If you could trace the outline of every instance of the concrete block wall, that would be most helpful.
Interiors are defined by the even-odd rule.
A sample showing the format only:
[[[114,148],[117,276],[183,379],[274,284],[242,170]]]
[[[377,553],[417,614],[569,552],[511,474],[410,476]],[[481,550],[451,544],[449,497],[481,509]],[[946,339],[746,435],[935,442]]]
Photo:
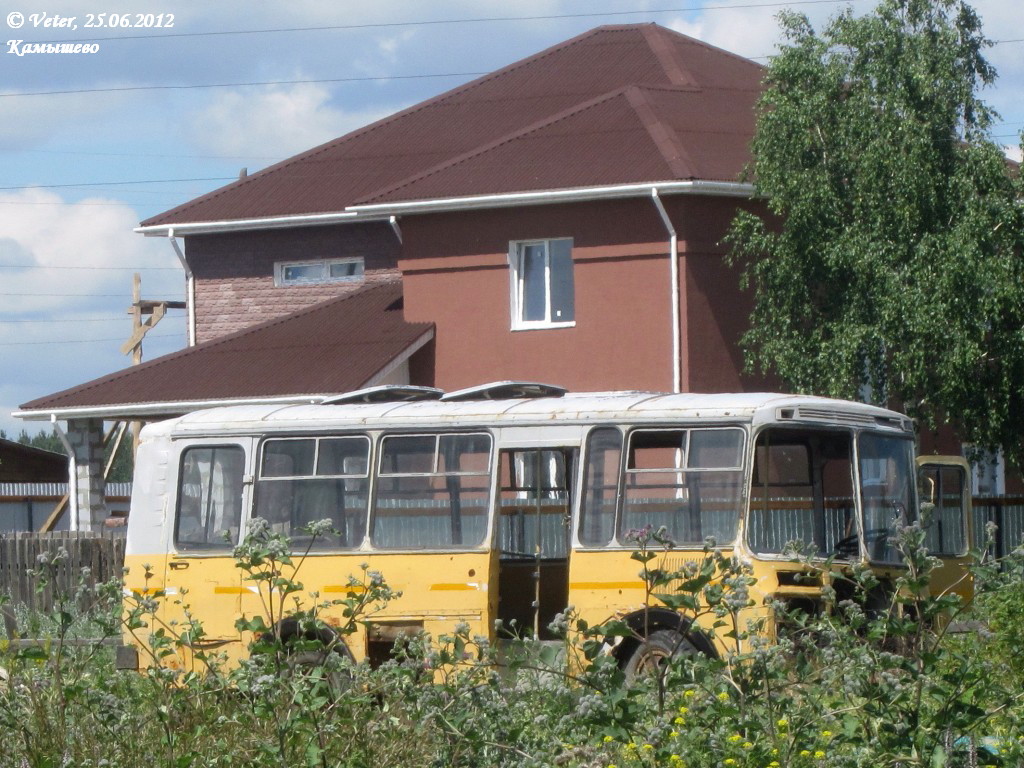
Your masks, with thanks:
[[[99,531],[108,515],[105,496],[105,482],[103,478],[104,453],[103,444],[103,421],[94,419],[69,420],[67,428],[67,436],[74,453],[74,466],[77,483],[76,493],[77,505],[77,528],[81,531]]]
[[[186,255],[196,281],[196,340],[201,342],[241,330],[357,289],[367,283],[398,278],[397,262],[400,246],[397,236],[386,222],[356,225],[342,225],[186,237]],[[277,262],[352,257],[364,258],[365,276],[364,281],[298,286],[274,286],[274,269]]]

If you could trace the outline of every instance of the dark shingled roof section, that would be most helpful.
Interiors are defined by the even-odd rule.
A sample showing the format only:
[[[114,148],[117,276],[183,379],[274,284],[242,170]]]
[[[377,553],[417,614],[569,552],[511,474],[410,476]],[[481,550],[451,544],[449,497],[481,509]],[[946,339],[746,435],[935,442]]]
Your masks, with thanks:
[[[361,387],[434,327],[429,323],[409,323],[403,320],[401,283],[396,281],[368,285],[360,289],[281,318],[122,370],[75,387],[25,403],[21,409],[38,410],[111,405],[341,393]]]
[[[754,126],[753,104],[761,90],[762,66],[654,24],[601,27],[273,166],[142,222],[143,226],[341,211],[359,203],[619,184],[639,181],[700,180],[735,181],[750,158],[748,147]]]

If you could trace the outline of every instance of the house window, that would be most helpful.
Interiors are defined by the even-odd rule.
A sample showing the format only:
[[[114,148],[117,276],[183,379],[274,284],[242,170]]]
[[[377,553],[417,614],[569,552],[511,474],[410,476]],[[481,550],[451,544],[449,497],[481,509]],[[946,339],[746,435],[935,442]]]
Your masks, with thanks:
[[[338,282],[357,282],[363,280],[365,267],[363,257],[353,257],[351,258],[325,259],[290,262],[280,262],[275,264],[275,285],[282,286],[316,284]]]
[[[566,327],[574,324],[574,290],[572,252],[572,239],[560,239],[513,242],[510,246],[512,323],[512,330],[553,327]]]

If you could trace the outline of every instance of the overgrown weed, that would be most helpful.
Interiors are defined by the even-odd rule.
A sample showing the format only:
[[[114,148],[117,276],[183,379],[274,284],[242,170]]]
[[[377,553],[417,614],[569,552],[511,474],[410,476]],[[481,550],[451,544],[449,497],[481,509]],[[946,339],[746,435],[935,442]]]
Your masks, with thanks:
[[[616,622],[590,627],[569,609],[554,621],[562,646],[513,638],[500,650],[462,624],[443,636],[410,635],[397,643],[392,659],[375,669],[352,663],[337,643],[395,596],[382,576],[363,569],[343,599],[328,601],[304,593],[298,577],[304,556],[291,552],[287,541],[258,524],[236,554],[243,576],[262,591],[263,614],[242,618],[238,627],[253,638],[248,660],[230,667],[216,650],[203,650],[203,624],[182,605],[185,622],[163,624],[154,595],[136,595],[119,616],[120,583],[57,597],[53,616],[24,624],[47,635],[39,646],[1,648],[0,766],[261,766],[485,766],[793,768],[1021,765],[1024,758],[1020,612],[1024,556],[1018,552],[998,564],[976,558],[977,605],[962,605],[954,595],[930,595],[926,586],[935,561],[923,550],[921,530],[911,526],[897,540],[907,566],[891,584],[881,584],[869,569],[849,569],[842,597],[827,589],[825,610],[813,615],[772,606],[786,630],[774,643],[765,641],[760,627],[740,626],[736,618],[749,601],[750,571],[709,544],[701,561],[670,573],[653,568],[655,550],[669,545],[653,531],[638,532],[636,554],[651,605],[677,609],[687,625],[706,615],[732,651],[720,657],[670,652],[633,679],[613,652],[615,644],[643,642],[643,629]],[[75,637],[103,638],[120,631],[120,622],[134,631],[148,649],[141,674],[117,673],[105,645],[76,643]],[[986,628],[966,634],[949,634],[944,618],[953,615]],[[325,610],[344,619],[326,634]],[[39,563],[40,584],[57,563]],[[806,561],[804,567],[831,569],[831,564]],[[174,657],[177,668],[159,663]]]

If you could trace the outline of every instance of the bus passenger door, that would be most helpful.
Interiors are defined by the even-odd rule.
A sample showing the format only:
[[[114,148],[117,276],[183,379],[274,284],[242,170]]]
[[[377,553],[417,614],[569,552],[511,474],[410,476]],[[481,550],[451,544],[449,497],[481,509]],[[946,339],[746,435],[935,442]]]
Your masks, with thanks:
[[[953,592],[969,600],[973,594],[973,583],[968,569],[970,544],[971,502],[970,471],[966,460],[957,456],[922,456],[917,459],[918,487],[922,522],[926,531],[925,545],[930,553],[942,562],[932,573],[930,588],[933,595]]]
[[[568,597],[569,529],[571,510],[570,490],[578,452],[575,448],[545,448],[504,448],[499,457],[498,532],[497,548],[498,594],[497,616],[502,622],[501,635],[551,639],[548,626],[556,615],[566,608]]]

